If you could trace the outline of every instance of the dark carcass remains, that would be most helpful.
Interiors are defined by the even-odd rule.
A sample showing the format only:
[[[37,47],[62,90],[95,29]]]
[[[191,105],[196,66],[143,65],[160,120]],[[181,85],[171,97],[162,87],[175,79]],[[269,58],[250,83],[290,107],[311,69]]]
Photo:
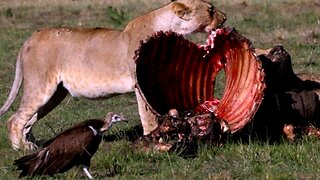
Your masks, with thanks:
[[[285,93],[300,93],[304,89],[317,88],[317,83],[304,82],[294,75],[290,62],[280,60],[283,59],[288,60],[287,53],[277,45],[268,55],[256,56],[250,41],[231,28],[221,28],[210,34],[207,40],[207,45],[200,46],[173,32],[158,32],[143,42],[136,53],[137,75],[137,87],[149,107],[158,117],[158,128],[147,136],[157,141],[172,135],[179,141],[189,142],[195,139],[218,143],[223,133],[240,134],[248,124],[260,127],[259,121],[263,120],[262,126],[272,125],[273,120],[280,122],[281,134],[285,124],[279,114],[270,116],[269,108],[279,110],[274,106],[272,96]],[[225,88],[222,97],[218,100],[215,94],[215,78],[222,69],[225,75]],[[291,66],[286,72],[281,72],[284,66]],[[282,103],[289,108],[295,105]]]

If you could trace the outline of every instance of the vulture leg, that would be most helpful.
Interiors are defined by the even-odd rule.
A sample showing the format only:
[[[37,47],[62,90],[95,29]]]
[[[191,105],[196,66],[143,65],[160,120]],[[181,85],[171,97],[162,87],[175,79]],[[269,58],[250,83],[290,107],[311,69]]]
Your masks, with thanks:
[[[84,174],[85,172],[85,174],[89,179],[93,179],[92,175],[89,173],[88,168],[87,166],[83,166],[83,169],[82,167]]]

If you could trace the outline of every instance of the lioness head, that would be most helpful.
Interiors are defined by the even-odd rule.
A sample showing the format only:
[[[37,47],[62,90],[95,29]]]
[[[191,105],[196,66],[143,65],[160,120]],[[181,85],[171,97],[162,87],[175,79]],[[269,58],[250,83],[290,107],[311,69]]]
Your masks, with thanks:
[[[225,14],[221,11],[216,8],[213,4],[206,0],[172,0],[171,7],[172,11],[180,18],[185,21],[179,25],[185,28],[182,28],[187,31],[189,32],[184,32],[181,34],[188,34],[194,32],[208,32],[217,28],[218,28],[223,25],[227,18]]]

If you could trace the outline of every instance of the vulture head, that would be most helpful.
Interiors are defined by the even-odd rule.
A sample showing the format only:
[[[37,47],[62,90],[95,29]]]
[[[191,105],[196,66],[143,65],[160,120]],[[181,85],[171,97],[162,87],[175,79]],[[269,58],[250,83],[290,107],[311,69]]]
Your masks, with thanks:
[[[121,114],[119,115],[115,113],[111,112],[108,112],[108,113],[105,118],[104,122],[105,122],[101,129],[100,128],[100,132],[104,132],[110,128],[114,123],[121,122],[127,122],[126,118]]]

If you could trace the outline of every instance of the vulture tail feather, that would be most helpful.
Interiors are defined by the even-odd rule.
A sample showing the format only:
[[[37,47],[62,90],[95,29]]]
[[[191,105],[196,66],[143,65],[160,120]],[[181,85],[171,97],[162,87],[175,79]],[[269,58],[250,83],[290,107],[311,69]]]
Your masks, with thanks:
[[[44,158],[43,157],[46,153],[42,149],[42,151],[22,157],[14,161],[14,165],[17,166],[17,169],[22,171],[19,176],[19,177],[30,176],[32,177],[36,175],[36,174],[40,175],[44,173],[43,172],[39,172],[39,167],[41,167],[44,162],[43,161]]]

